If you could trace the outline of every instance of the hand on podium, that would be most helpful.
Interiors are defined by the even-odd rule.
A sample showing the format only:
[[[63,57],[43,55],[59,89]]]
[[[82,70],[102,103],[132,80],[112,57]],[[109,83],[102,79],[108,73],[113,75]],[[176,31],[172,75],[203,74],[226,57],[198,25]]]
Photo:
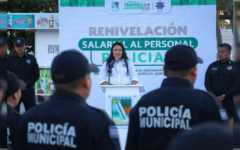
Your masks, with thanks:
[[[101,83],[101,85],[109,85],[107,81],[103,81],[105,82]]]
[[[133,80],[131,81],[131,85],[136,85],[137,83],[137,81]]]

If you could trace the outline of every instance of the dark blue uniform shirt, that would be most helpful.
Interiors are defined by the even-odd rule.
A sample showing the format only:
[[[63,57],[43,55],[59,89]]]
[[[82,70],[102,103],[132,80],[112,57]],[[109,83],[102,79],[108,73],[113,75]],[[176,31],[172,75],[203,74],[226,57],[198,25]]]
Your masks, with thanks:
[[[59,91],[57,90],[51,97],[49,100],[32,108],[22,116],[17,129],[18,131],[18,136],[14,145],[15,150],[66,150],[70,149],[83,150],[120,150],[120,147],[117,130],[113,122],[103,111],[90,107],[86,103],[81,97],[74,93],[63,91]]]
[[[22,57],[20,57],[16,54],[14,54],[8,57],[8,70],[14,73],[18,76],[18,78],[22,79],[27,85],[28,86],[34,85],[35,83],[39,78],[39,67],[38,65],[35,57],[31,55],[26,54]]]
[[[235,63],[234,61],[233,67],[234,81],[233,85],[233,89],[232,93],[235,95],[240,95],[240,61],[236,61]]]
[[[233,82],[234,84],[234,78],[233,73],[234,71],[233,62],[229,60],[225,62],[217,61],[209,65],[205,77],[205,86],[207,90],[208,91],[213,93],[217,96],[219,96],[225,94],[226,97],[232,97],[234,89]]]
[[[163,81],[161,88],[155,90],[143,96],[130,113],[130,120],[127,141],[126,150],[165,150],[168,144],[175,134],[182,130],[191,130],[193,127],[195,125],[202,122],[213,121],[223,122],[222,118],[220,115],[219,102],[212,96],[206,92],[194,89],[192,84],[188,80],[177,78],[168,78]]]
[[[8,105],[7,106],[7,118],[8,116],[7,123],[7,138],[8,146],[12,148],[14,143],[13,142],[15,131],[16,125],[17,127],[18,121],[19,121],[21,117],[15,109]]]

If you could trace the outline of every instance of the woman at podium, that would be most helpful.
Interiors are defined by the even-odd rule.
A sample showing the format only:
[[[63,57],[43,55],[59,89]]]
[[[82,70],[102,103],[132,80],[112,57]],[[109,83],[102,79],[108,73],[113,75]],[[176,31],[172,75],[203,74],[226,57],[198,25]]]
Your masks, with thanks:
[[[136,85],[138,81],[137,74],[135,70],[135,68],[131,60],[127,57],[125,49],[122,43],[118,42],[117,42],[112,45],[112,46],[109,58],[106,60],[105,60],[103,64],[99,75],[100,83],[102,85]]]

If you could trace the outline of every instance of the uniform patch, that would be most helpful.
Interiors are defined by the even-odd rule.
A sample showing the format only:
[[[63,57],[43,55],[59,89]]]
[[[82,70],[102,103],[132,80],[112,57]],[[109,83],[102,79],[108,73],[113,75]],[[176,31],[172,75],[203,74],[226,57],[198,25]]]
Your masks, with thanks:
[[[226,109],[220,109],[220,115],[223,120],[227,120],[228,118],[227,114],[225,110]]]
[[[122,67],[126,67],[126,64],[123,64]]]
[[[219,68],[212,68],[212,70],[217,70]]]
[[[28,59],[25,61],[29,64],[32,62],[30,61],[32,60]]]
[[[119,138],[117,127],[114,125],[110,125],[109,128],[109,134],[110,138]]]
[[[227,68],[228,70],[232,70],[232,66],[228,66]]]

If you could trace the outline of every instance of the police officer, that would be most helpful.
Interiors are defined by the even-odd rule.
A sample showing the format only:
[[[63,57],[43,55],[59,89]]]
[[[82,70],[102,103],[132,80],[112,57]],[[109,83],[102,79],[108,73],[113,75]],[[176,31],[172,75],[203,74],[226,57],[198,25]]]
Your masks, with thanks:
[[[7,136],[8,136],[7,140],[8,146],[12,148],[13,146],[13,140],[15,129],[16,126],[20,118],[20,116],[16,110],[13,108],[17,106],[21,97],[21,92],[20,88],[23,87],[27,86],[26,85],[22,80],[18,79],[18,77],[14,74],[8,71],[7,74],[7,81],[8,85],[7,94],[7,118],[8,116],[7,125]]]
[[[209,123],[204,123],[196,126],[193,130],[189,131],[182,132],[175,137],[171,142],[168,149],[166,150],[232,150],[233,148],[233,133],[230,129],[230,128],[218,123],[208,122]]]
[[[120,146],[119,142],[117,129],[111,119],[101,110],[91,107],[85,102],[90,93],[91,85],[91,81],[90,72],[98,72],[98,68],[94,65],[89,65],[87,59],[79,52],[75,50],[70,50],[63,52],[54,58],[51,68],[52,79],[54,83],[56,91],[50,98],[49,100],[29,110],[21,119],[18,126],[18,134],[17,143],[13,146],[18,150],[51,150],[55,149],[62,150],[70,149],[85,150],[120,150]]]
[[[14,73],[21,79],[26,83],[26,87],[22,88],[21,87],[22,95],[22,96],[19,103],[15,108],[19,113],[21,101],[22,102],[23,102],[25,109],[26,110],[27,110],[36,105],[35,98],[35,93],[33,85],[35,84],[35,83],[39,78],[39,68],[35,57],[31,55],[26,54],[25,51],[26,47],[24,38],[18,37],[15,40],[15,42],[14,47],[17,53],[8,57],[8,70]]]
[[[6,82],[3,78],[0,77],[0,134],[1,132],[0,137],[0,149],[3,148],[7,148],[7,140],[6,135],[7,137],[6,133],[7,123],[7,115],[3,114],[2,107],[3,104],[2,103],[4,95],[4,94],[6,87],[7,83]],[[1,67],[0,69],[2,69]]]
[[[203,63],[202,59],[197,56],[195,51],[191,47],[183,45],[173,46],[166,54],[165,59],[165,66],[163,67],[164,73],[167,77],[162,83],[161,88],[155,90],[143,96],[130,112],[130,120],[127,141],[126,150],[153,149],[158,149],[165,150],[171,138],[177,133],[182,130],[191,130],[193,126],[201,122],[214,121],[222,122],[222,119],[228,119],[225,110],[220,107],[221,104],[216,100],[214,96],[206,92],[194,89],[193,84],[195,83],[197,76],[197,63]],[[222,116],[220,115],[220,111],[222,112]]]
[[[231,54],[231,46],[228,44],[224,43],[219,45],[218,54],[218,61],[216,61],[209,65],[205,77],[205,86],[207,90],[208,91],[214,93],[218,100],[222,103],[226,110],[230,118],[231,117],[233,116],[232,108],[233,110],[233,93],[234,89],[233,82],[234,81],[233,77],[233,63],[229,58]]]
[[[6,58],[7,54],[7,39],[4,37],[0,37],[0,58]]]
[[[1,36],[0,39],[0,77],[1,77],[5,80],[6,80],[7,64],[7,40],[6,38]]]
[[[235,56],[235,60],[233,65],[233,69],[234,79],[235,79],[233,85],[234,83],[234,97],[236,101],[240,103],[240,45],[237,45]]]

